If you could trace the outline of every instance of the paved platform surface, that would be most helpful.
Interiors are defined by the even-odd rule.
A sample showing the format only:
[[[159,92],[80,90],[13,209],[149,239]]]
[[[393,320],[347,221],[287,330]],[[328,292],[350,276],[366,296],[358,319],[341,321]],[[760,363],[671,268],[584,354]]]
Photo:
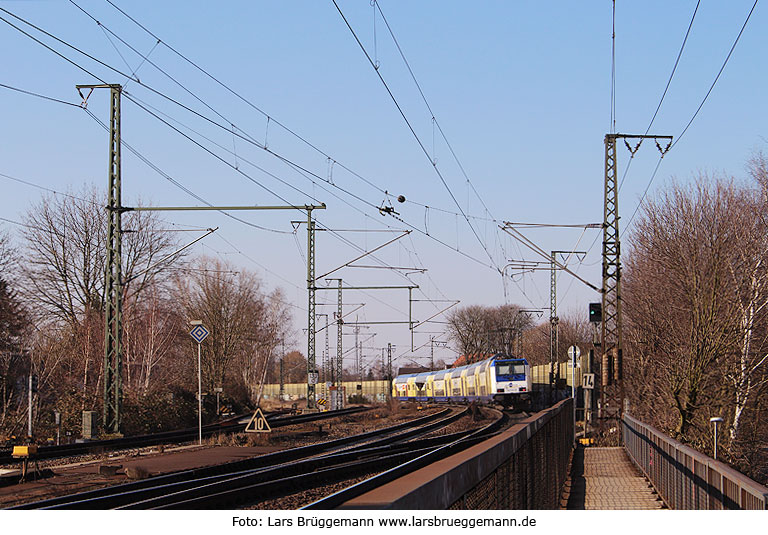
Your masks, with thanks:
[[[570,489],[565,509],[605,510],[612,509],[630,510],[663,509],[664,505],[647,480],[628,457],[623,447],[580,447],[575,450],[570,478],[565,487]]]

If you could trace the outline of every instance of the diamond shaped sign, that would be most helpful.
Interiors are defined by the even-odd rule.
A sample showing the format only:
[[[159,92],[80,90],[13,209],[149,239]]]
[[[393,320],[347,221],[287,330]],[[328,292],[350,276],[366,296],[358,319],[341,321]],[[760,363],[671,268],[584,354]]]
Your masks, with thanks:
[[[209,334],[209,332],[204,326],[200,325],[196,325],[190,332],[190,334],[195,341],[200,345]]]

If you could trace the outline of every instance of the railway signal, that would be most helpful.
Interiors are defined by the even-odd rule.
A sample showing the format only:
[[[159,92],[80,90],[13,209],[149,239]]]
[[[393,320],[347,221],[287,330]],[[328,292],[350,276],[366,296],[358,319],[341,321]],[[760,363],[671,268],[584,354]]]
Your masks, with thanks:
[[[254,433],[271,433],[271,428],[268,423],[263,413],[260,408],[257,408],[253,416],[247,425],[246,424],[245,432]]]
[[[589,323],[602,323],[602,303],[598,302],[594,303],[589,303]]]
[[[196,324],[190,332],[190,334],[195,341],[199,344],[201,344],[209,334],[209,331],[201,324]]]

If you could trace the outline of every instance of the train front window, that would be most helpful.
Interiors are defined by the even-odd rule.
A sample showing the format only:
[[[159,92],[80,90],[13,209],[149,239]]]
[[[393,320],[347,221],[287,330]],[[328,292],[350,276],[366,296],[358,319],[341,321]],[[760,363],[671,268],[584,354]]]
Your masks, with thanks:
[[[525,373],[525,365],[521,363],[514,363],[509,362],[505,363],[496,363],[496,370],[497,376],[508,375],[520,375]]]

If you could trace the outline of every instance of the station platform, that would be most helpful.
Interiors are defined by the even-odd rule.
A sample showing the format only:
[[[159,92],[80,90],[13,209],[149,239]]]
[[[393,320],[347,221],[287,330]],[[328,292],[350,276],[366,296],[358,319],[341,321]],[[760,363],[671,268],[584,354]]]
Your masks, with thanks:
[[[624,447],[578,447],[574,452],[570,477],[566,484],[567,502],[563,504],[565,509],[584,510],[643,510],[666,509],[665,505],[648,481],[627,455]]]

